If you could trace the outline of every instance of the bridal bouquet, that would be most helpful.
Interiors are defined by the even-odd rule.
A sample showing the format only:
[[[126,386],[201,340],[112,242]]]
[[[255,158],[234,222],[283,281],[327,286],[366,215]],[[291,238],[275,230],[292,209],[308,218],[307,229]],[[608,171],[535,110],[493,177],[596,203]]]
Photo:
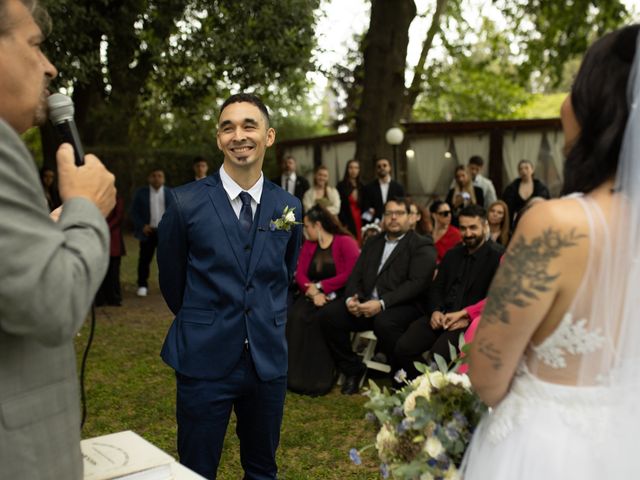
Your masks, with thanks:
[[[386,388],[381,389],[370,380],[370,390],[365,394],[370,398],[365,407],[371,411],[366,416],[380,426],[375,444],[360,450],[352,449],[349,456],[356,464],[360,464],[360,452],[374,445],[381,463],[380,469],[383,478],[391,477],[398,480],[408,480],[459,479],[458,469],[473,432],[486,408],[472,390],[468,377],[454,372],[462,362],[454,357],[452,371],[441,357],[436,357],[437,368],[419,364],[415,365],[422,374],[408,383],[402,370],[396,374],[396,381],[406,383],[402,389],[391,392]]]

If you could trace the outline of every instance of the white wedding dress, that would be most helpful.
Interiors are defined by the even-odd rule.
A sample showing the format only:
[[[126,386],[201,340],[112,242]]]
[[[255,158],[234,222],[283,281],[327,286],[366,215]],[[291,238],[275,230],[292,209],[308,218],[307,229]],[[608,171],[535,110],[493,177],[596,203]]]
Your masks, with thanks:
[[[594,378],[590,385],[580,381],[585,367],[585,357],[591,354],[601,355],[605,345],[605,337],[599,327],[595,327],[590,319],[591,300],[599,278],[599,262],[601,255],[610,245],[608,229],[598,205],[586,198],[576,196],[577,201],[582,205],[589,221],[589,258],[584,277],[571,306],[553,332],[539,345],[529,345],[505,398],[484,417],[475,433],[463,463],[464,480],[515,480],[598,479],[607,478],[607,458],[602,458],[608,450],[601,447],[612,412],[609,390],[599,384],[604,379]]]
[[[529,344],[505,398],[484,417],[473,436],[462,466],[464,480],[574,480],[629,479],[640,478],[640,316],[640,34],[636,34],[636,51],[627,86],[629,114],[619,157],[613,194],[606,219],[597,203],[587,195],[574,197],[583,206],[589,226],[589,253],[584,276],[571,305],[555,330],[538,345]]]

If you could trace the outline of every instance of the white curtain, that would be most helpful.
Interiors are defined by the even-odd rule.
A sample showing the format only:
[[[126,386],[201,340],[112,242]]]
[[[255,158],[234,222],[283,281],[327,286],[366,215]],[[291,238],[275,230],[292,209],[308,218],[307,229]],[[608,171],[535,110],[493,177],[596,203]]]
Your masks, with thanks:
[[[550,149],[550,153],[559,176],[563,182],[564,167],[565,157],[563,149],[564,149],[564,135],[562,131],[551,131],[546,134]]]
[[[335,186],[342,178],[346,164],[350,160],[354,158],[355,150],[355,142],[352,141],[348,142],[338,142],[331,144],[325,144],[322,148],[322,164],[328,168],[329,172],[329,184]]]
[[[489,156],[490,136],[488,132],[471,135],[457,135],[453,137],[453,140],[459,164],[462,165],[466,165],[470,157],[474,155],[480,156],[484,161],[483,169],[481,173],[486,177],[488,176],[489,166]]]
[[[456,164],[454,159],[445,157],[450,139],[449,137],[442,136],[438,137],[425,137],[411,140],[410,148],[414,150],[415,154],[414,158],[408,161],[408,193],[418,197],[436,194],[441,195],[446,195]]]
[[[505,131],[503,139],[503,159],[504,173],[506,176],[504,184],[506,185],[518,177],[517,165],[523,159],[531,161],[535,168],[537,164],[540,151],[543,133],[539,132],[511,132]]]

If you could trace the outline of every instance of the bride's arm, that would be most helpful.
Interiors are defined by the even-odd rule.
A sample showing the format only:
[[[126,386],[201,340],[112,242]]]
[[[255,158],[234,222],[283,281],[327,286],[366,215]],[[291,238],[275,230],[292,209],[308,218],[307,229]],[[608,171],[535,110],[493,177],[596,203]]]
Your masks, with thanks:
[[[550,201],[535,206],[522,218],[502,264],[496,274],[489,291],[487,303],[471,347],[469,375],[474,389],[487,405],[494,406],[504,397],[525,349],[533,335],[549,311],[562,284],[562,271],[566,269],[564,256],[566,249],[576,244],[576,234],[567,224],[562,211],[562,201]]]

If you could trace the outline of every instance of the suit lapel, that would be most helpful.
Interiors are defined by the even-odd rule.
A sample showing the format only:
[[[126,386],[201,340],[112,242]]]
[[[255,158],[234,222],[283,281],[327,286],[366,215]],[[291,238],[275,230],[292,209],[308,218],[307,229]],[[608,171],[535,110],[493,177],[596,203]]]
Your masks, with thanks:
[[[245,257],[242,249],[247,240],[240,237],[237,226],[238,220],[232,207],[226,192],[223,187],[218,172],[210,177],[212,181],[208,183],[209,187],[207,190],[211,201],[223,227],[229,243],[233,251],[241,271],[246,275],[246,268]]]
[[[273,185],[269,184],[265,181],[259,208],[259,213],[256,217],[258,222],[250,257],[249,268],[247,274],[247,281],[252,277],[265,245],[268,236],[271,232],[269,227],[276,204],[276,195],[273,189]]]

